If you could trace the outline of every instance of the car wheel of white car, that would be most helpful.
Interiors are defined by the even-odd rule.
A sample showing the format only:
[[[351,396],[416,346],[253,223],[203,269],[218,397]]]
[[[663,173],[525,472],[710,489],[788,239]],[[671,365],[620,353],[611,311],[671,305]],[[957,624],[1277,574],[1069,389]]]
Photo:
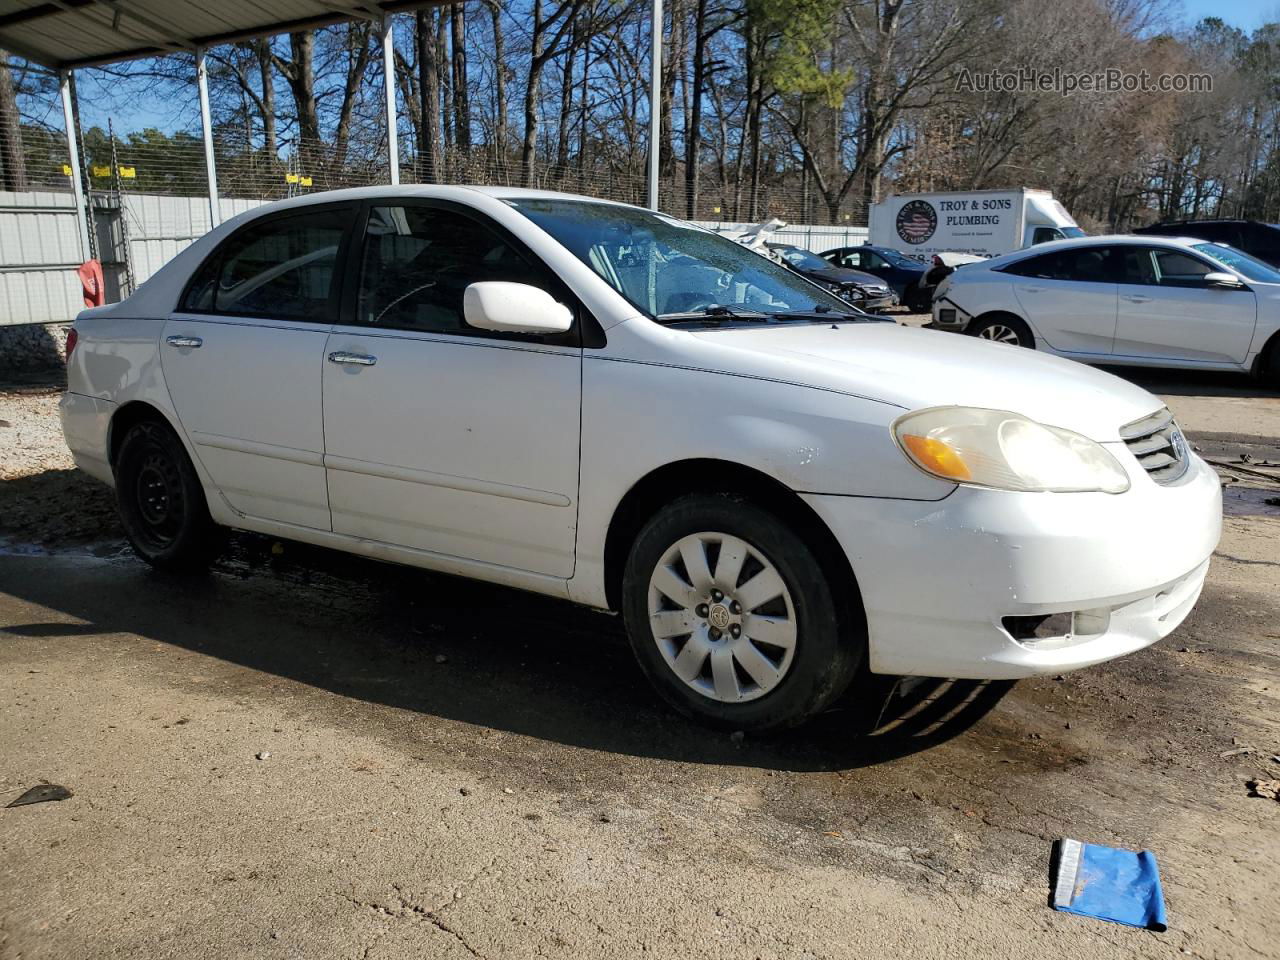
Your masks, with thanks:
[[[1034,348],[1035,344],[1034,337],[1029,327],[1020,319],[1011,315],[995,315],[981,318],[973,322],[967,332],[978,338],[1008,345]]]
[[[197,474],[179,439],[165,424],[148,419],[129,427],[122,441],[116,458],[115,473],[117,499],[123,527],[136,554],[155,567],[177,572],[188,572],[205,568],[221,547],[220,531],[212,522]]]
[[[831,703],[848,685],[865,649],[865,638],[842,639],[835,603],[821,567],[806,544],[774,516],[748,502],[724,496],[699,495],[679,499],[656,515],[639,534],[624,572],[624,617],[631,643],[642,668],[664,698],[683,713],[727,729],[759,731],[794,726]]]

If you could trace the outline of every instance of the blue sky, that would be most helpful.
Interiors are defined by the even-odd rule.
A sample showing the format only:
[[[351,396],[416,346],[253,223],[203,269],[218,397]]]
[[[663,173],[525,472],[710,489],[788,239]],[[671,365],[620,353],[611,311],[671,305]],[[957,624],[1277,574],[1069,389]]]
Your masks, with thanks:
[[[80,71],[79,99],[83,124],[86,128],[97,124],[105,129],[109,113],[114,120],[117,131],[125,132],[151,126],[170,132],[180,129],[198,130],[198,104],[194,83],[190,88],[188,100],[135,99],[123,102],[104,94],[110,89],[91,71]],[[1250,32],[1265,22],[1280,20],[1280,0],[1181,0],[1181,21],[1189,25],[1207,16],[1218,16],[1231,25]],[[60,124],[60,117],[56,117],[55,125]],[[1172,12],[1177,16],[1177,6]]]
[[[1183,0],[1184,19],[1188,24],[1210,16],[1220,17],[1230,25],[1250,32],[1265,22],[1280,19],[1280,3],[1275,0],[1206,0]]]

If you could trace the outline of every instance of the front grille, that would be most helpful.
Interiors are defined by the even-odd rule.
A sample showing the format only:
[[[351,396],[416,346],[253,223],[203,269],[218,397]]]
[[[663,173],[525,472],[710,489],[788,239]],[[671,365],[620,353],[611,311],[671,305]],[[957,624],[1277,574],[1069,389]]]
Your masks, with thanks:
[[[1169,484],[1181,478],[1188,468],[1190,461],[1186,441],[1171,412],[1166,407],[1149,416],[1133,422],[1121,428],[1119,434],[1140,465],[1156,483]]]

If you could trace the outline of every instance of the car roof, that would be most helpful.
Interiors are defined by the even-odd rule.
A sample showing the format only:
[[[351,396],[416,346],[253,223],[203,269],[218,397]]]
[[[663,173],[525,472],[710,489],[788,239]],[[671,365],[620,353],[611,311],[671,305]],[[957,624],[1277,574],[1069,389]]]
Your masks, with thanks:
[[[533,199],[552,199],[578,201],[641,209],[634,205],[569,193],[507,186],[406,184],[402,185],[380,185],[323,191],[272,202],[252,209],[250,213],[256,216],[293,208],[323,203],[333,203],[388,198],[427,198],[464,200],[472,194],[481,194],[502,200]]]
[[[1033,257],[1058,251],[1098,246],[1135,245],[1151,246],[1156,245],[1189,248],[1208,242],[1203,238],[1150,235],[1119,234],[1072,238],[1042,243],[990,259],[983,263],[984,267],[992,269]]]

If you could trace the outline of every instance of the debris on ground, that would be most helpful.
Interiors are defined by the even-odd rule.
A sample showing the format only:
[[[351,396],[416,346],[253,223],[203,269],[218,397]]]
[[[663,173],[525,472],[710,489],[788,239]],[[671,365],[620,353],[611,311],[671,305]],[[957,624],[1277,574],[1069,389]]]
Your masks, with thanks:
[[[16,799],[7,804],[8,808],[44,802],[65,800],[73,796],[72,791],[64,786],[53,784],[40,784],[29,789]]]
[[[1051,906],[1057,910],[1157,931],[1167,930],[1166,910],[1156,859],[1150,851],[1132,851],[1087,843],[1072,839],[1063,839],[1056,842],[1051,879],[1052,889]]]
[[[448,662],[448,657],[443,654],[437,654],[434,659],[435,664],[443,664]]]
[[[1250,779],[1246,784],[1250,791],[1249,796],[1280,801],[1280,780]]]
[[[271,755],[269,751],[263,750],[254,755],[256,759],[261,761],[270,759]]]
[[[1245,746],[1221,752],[1219,756],[1224,759],[1246,754],[1252,753],[1254,748]]]

